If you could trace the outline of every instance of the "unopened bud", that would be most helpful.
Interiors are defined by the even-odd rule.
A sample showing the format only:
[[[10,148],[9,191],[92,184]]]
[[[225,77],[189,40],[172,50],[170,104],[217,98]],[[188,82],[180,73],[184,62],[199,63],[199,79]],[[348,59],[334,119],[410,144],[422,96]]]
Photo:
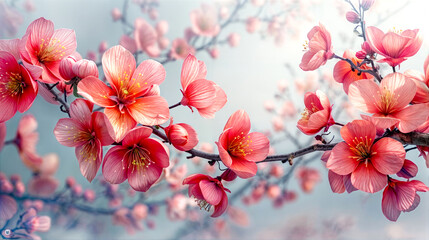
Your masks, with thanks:
[[[239,45],[240,40],[241,36],[236,33],[231,33],[228,38],[228,42],[231,47],[235,47]]]
[[[76,62],[76,60],[70,57],[68,57],[63,59],[62,59],[59,66],[59,72],[62,78],[66,79],[64,80],[69,80],[73,79],[76,75],[73,71],[73,67]]]
[[[350,22],[356,24],[360,22],[360,18],[358,14],[352,11],[348,11],[346,14],[346,19]]]
[[[80,60],[73,65],[73,73],[78,77],[82,79],[86,77],[91,76],[98,77],[98,69],[96,63],[90,60],[85,59],[81,59],[83,60]]]
[[[118,8],[114,8],[111,13],[112,17],[114,21],[117,21],[122,18],[122,14],[120,10]]]
[[[364,11],[366,11],[373,5],[375,0],[362,0],[361,6]]]

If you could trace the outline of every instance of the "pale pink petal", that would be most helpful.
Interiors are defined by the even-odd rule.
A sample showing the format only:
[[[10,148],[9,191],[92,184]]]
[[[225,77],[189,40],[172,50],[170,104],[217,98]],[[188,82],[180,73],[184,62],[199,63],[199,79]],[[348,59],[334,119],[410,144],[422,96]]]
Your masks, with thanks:
[[[371,145],[375,139],[376,135],[376,130],[375,126],[371,122],[364,120],[355,120],[352,122],[347,124],[343,127],[341,129],[341,135],[345,142],[353,146],[357,144],[355,140],[356,138],[360,141],[364,141],[364,142],[368,141],[368,144]]]
[[[373,145],[371,150],[374,154],[371,158],[371,162],[378,172],[387,175],[391,174],[395,174],[400,171],[404,163],[405,157],[405,151],[401,143],[391,138],[382,138]]]
[[[137,99],[133,104],[127,106],[130,114],[137,122],[146,125],[150,125],[150,126],[162,124],[166,122],[169,118],[169,110],[167,101],[163,97],[159,96],[149,96]]]
[[[350,101],[355,107],[364,112],[371,113],[376,113],[379,111],[377,105],[379,101],[380,89],[378,85],[371,80],[360,80],[352,83],[349,87],[348,95]]]
[[[212,205],[218,205],[222,198],[223,192],[217,185],[217,184],[211,181],[205,180],[203,180],[199,182],[199,185],[203,196],[206,201]]]
[[[181,101],[182,105],[195,107],[196,109],[202,108],[206,108],[210,106],[214,102],[216,91],[215,87],[211,83],[211,82],[204,79],[198,79],[189,84],[184,92],[183,100]]]
[[[128,86],[128,82],[133,74],[136,68],[136,62],[134,57],[128,50],[121,46],[117,45],[107,50],[103,55],[102,60],[103,70],[108,81],[118,92],[122,90],[125,86]]]
[[[226,103],[227,101],[227,97],[225,93],[219,86],[215,85],[214,86],[216,90],[216,96],[212,105],[206,108],[199,108],[198,111],[199,113],[202,117],[210,119],[210,118],[214,118],[216,112],[220,110]]]
[[[102,162],[102,148],[101,144],[99,140],[91,140],[80,146],[76,147],[75,152],[76,156],[78,160],[81,172],[84,177],[90,182],[94,179],[100,166]]]
[[[270,145],[269,139],[263,134],[258,132],[253,132],[249,134],[248,134],[244,140],[243,144],[248,144],[248,146],[243,150],[247,153],[244,157],[245,159],[249,161],[258,162],[263,160],[268,156]]]
[[[16,202],[12,197],[5,195],[0,194],[0,205],[2,206],[0,209],[0,220],[4,221],[8,220],[14,216],[17,211],[18,207]]]
[[[225,192],[223,192],[223,194],[222,199],[218,205],[214,206],[214,211],[212,215],[210,216],[214,218],[219,216],[223,214],[227,208],[228,206],[228,199]]]
[[[257,169],[256,163],[239,158],[232,157],[232,163],[230,169],[236,173],[239,177],[244,179],[249,178],[250,178],[256,175]]]
[[[400,57],[400,53],[401,51],[405,46],[409,40],[409,39],[406,38],[393,32],[389,32],[384,35],[384,36],[382,40],[382,44],[385,50],[385,54],[382,55],[387,55],[394,58],[396,57]]]
[[[373,167],[372,163],[368,162],[369,163],[360,163],[358,167],[352,172],[351,177],[351,181],[354,187],[360,190],[365,192],[374,193],[379,191],[385,187],[387,183],[387,176],[379,172]]]
[[[137,52],[137,47],[135,39],[130,37],[129,36],[124,34],[125,35],[122,35],[119,41],[119,44],[125,48],[133,54]]]
[[[395,125],[399,123],[400,120],[399,120],[391,115],[386,116],[383,114],[379,114],[375,113],[377,114],[373,114],[373,116],[367,116],[361,115],[362,118],[373,123],[376,127],[377,129],[381,129],[385,130],[386,128],[390,128]]]
[[[111,124],[105,114],[101,112],[94,112],[91,117],[92,127],[97,139],[99,140],[102,146],[107,146],[113,143],[115,139],[113,139],[115,135],[114,130]]]
[[[329,169],[328,175],[329,181],[331,188],[331,190],[335,193],[342,193],[345,191],[345,187],[343,181],[343,175],[339,175],[330,170]]]
[[[82,145],[85,140],[81,138],[81,135],[86,134],[91,134],[89,133],[88,133],[88,129],[78,122],[76,120],[68,118],[61,118],[57,123],[54,129],[54,134],[58,142],[63,145],[69,147],[76,147]]]
[[[161,175],[162,171],[163,168],[156,165],[151,165],[147,167],[143,166],[144,167],[135,167],[134,165],[130,165],[127,172],[128,176],[128,181],[130,185],[133,189],[137,191],[141,191],[145,192],[158,180]]]
[[[366,33],[367,41],[370,45],[372,49],[373,50],[378,53],[380,54],[385,51],[383,47],[382,41],[384,36],[384,32],[379,29],[375,27],[367,27],[366,29]]]
[[[45,43],[45,41],[49,41],[54,33],[54,25],[52,21],[46,20],[46,19],[42,17],[43,18],[39,18],[31,23],[27,28],[27,29],[26,33],[30,33],[28,39],[26,43],[27,47],[31,47],[31,51],[38,52],[41,50],[41,42]]]
[[[137,123],[131,115],[126,111],[123,113],[119,110],[117,106],[113,108],[105,108],[104,112],[109,120],[113,128],[115,133],[115,137],[114,138],[115,142],[119,142],[124,138],[128,131],[135,127]]]
[[[141,95],[138,93],[143,93],[154,84],[160,85],[164,81],[166,74],[164,67],[159,62],[152,60],[145,60],[138,66],[131,78],[128,84],[127,88],[129,92],[136,95],[136,97]]]
[[[105,179],[110,183],[115,184],[119,184],[123,182],[127,179],[127,164],[124,159],[125,154],[130,150],[121,146],[113,147],[106,153],[102,167],[102,172]]]
[[[83,126],[87,128],[91,128],[91,117],[92,107],[89,107],[87,101],[83,99],[77,99],[71,103],[70,106],[70,112],[71,118],[75,120],[81,124]]]
[[[16,61],[20,60],[19,46],[20,39],[0,39],[0,51],[4,51],[8,52],[14,56],[15,57]]]
[[[55,30],[51,38],[49,45],[54,53],[55,51],[56,53],[56,59],[57,61],[62,59],[72,54],[76,51],[77,44],[76,40],[75,31],[70,29],[59,29]],[[56,70],[59,76],[58,68],[57,66]]]
[[[396,101],[392,107],[390,108],[390,112],[395,112],[402,109],[410,103],[414,97],[417,89],[415,83],[404,75],[400,73],[392,73],[386,76],[385,76],[383,80],[380,85],[380,89],[388,90],[392,93]]]
[[[326,63],[325,55],[325,51],[323,50],[316,52],[309,50],[303,56],[301,62],[299,66],[302,70],[307,71],[312,71],[318,68],[322,65]]]
[[[398,218],[401,212],[397,208],[397,204],[396,195],[393,189],[389,187],[386,187],[383,193],[382,204],[382,211],[386,218],[390,220],[391,221],[396,221]]]
[[[81,95],[90,101],[102,107],[110,107],[115,106],[116,103],[110,99],[110,96],[114,96],[115,92],[99,79],[93,76],[89,76],[81,80],[78,84],[78,94]]]
[[[429,116],[429,106],[428,106],[424,104],[416,104],[407,107],[400,111],[393,114],[391,115],[394,117],[400,120],[399,124],[398,125],[398,129],[403,133],[408,133],[413,131],[423,124],[428,118]]]
[[[354,171],[359,164],[359,162],[351,158],[350,157],[350,156],[354,156],[354,154],[350,149],[350,148],[347,143],[343,142],[341,142],[336,145],[333,149],[327,162],[327,163],[326,167],[336,173],[340,175],[345,175],[349,174]]]
[[[182,66],[181,75],[181,83],[183,90],[187,90],[186,89],[191,82],[199,78],[196,77],[203,75],[201,74],[200,73],[200,65],[196,57],[191,54],[189,54],[187,58],[184,61]]]

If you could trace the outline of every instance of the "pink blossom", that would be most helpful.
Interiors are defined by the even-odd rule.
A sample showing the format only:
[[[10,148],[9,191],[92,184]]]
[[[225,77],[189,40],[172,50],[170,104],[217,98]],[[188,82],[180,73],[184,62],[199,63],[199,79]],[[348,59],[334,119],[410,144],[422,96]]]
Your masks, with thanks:
[[[78,93],[99,106],[105,107],[104,112],[114,128],[115,134],[114,141],[119,142],[123,139],[127,132],[140,123],[144,125],[154,125],[161,124],[167,121],[169,117],[168,103],[165,99],[157,95],[149,95],[153,85],[162,83],[165,78],[165,70],[161,64],[152,60],[145,60],[136,68],[136,63],[132,54],[127,50],[121,46],[115,46],[106,51],[102,59],[103,69],[110,87],[100,80],[91,76],[80,81],[78,87]]]
[[[133,54],[135,54],[137,51],[137,46],[136,41],[135,39],[128,36],[129,35],[123,34],[120,39],[119,44],[120,45],[122,46]]]
[[[301,189],[306,193],[310,193],[313,191],[315,184],[321,180],[320,174],[319,173],[316,169],[307,167],[301,167],[296,171],[296,176],[299,182]]]
[[[113,147],[106,154],[102,169],[103,175],[107,181],[113,184],[117,184],[121,183],[127,179],[130,185],[134,190],[146,192],[160,177],[163,169],[169,166],[169,152],[167,147],[158,139],[148,138],[152,133],[152,129],[142,126],[129,131],[124,138],[121,145]]]
[[[108,43],[105,41],[101,41],[99,45],[98,51],[101,56],[108,48]]]
[[[0,38],[4,38],[8,36],[15,36],[18,30],[23,21],[23,18],[19,12],[14,8],[10,7],[6,4],[7,3],[3,1],[1,2],[0,3],[0,25],[2,26],[0,30]]]
[[[160,21],[156,24],[156,28],[155,26],[158,36],[162,36],[166,34],[168,32],[169,26],[169,25],[167,21],[163,20],[164,21]]]
[[[112,217],[112,221],[114,225],[119,225],[123,226],[126,230],[128,234],[133,234],[136,232],[134,231],[139,231],[143,229],[141,222],[134,218],[129,209],[124,207],[122,207],[115,211]]]
[[[62,145],[70,147],[76,147],[75,152],[80,168],[82,175],[86,177],[89,182],[93,180],[102,162],[103,151],[102,146],[107,146],[113,143],[115,141],[110,137],[114,135],[112,126],[104,113],[98,112],[92,112],[93,104],[88,101],[81,99],[76,99],[70,106],[70,112],[71,118],[63,118],[59,120],[54,129],[55,136]]]
[[[279,131],[283,131],[284,129],[284,122],[282,118],[278,117],[274,117],[272,121],[272,124],[274,131],[279,132]]]
[[[324,127],[326,132],[330,126],[335,123],[331,114],[332,108],[330,104],[329,100],[325,94],[318,90],[315,93],[311,92],[306,93],[304,99],[304,103],[306,107],[302,114],[302,118],[298,121],[297,126],[299,130],[305,134],[310,135],[316,134],[318,132]]]
[[[251,17],[246,20],[246,29],[248,33],[252,33],[256,32],[259,28],[261,23],[260,22],[259,18],[255,17]]]
[[[189,125],[184,123],[174,124],[173,125],[173,121],[171,118],[170,125],[164,129],[167,136],[169,140],[173,145],[175,148],[181,151],[188,151],[192,149],[198,144],[198,140],[196,131]]]
[[[90,203],[94,202],[96,195],[94,191],[95,190],[90,189],[86,189],[83,194],[83,196],[84,200]]]
[[[346,14],[346,19],[351,23],[358,24],[360,21],[361,20],[359,16],[356,12],[352,11],[348,11]]]
[[[2,110],[0,113],[0,122],[4,122],[12,118],[15,114],[18,111],[22,113],[28,110],[32,105],[38,93],[38,87],[37,83],[26,68],[19,64],[18,63],[13,55],[7,52],[0,51],[0,107]]]
[[[248,114],[243,110],[238,110],[229,118],[219,139],[216,143],[218,147],[220,157],[223,163],[240,177],[243,178],[248,178],[252,177],[256,174],[257,170],[256,162],[259,162],[263,160],[267,157],[269,149],[269,140],[264,134],[257,132],[249,133],[251,125]]]
[[[364,11],[366,11],[374,4],[375,0],[362,0],[361,6]]]
[[[301,61],[300,68],[305,71],[311,71],[316,69],[325,64],[327,60],[331,59],[334,54],[332,50],[331,39],[330,34],[320,22],[318,26],[313,27],[311,31],[307,35],[309,43],[308,44],[308,49],[303,56]]]
[[[187,43],[185,39],[180,38],[176,38],[172,43],[172,45],[170,53],[171,58],[176,59],[185,59],[188,55],[193,54],[191,55],[195,54],[195,50],[192,46]]]
[[[371,80],[362,80],[352,83],[349,88],[349,99],[355,107],[365,112],[374,114],[370,117],[377,127],[382,128],[389,128],[395,126],[403,133],[407,133],[415,130],[427,120],[429,115],[429,107],[423,104],[408,105],[412,100],[416,92],[416,86],[414,82],[402,74],[400,73],[392,73],[384,77],[384,78],[379,86]]]
[[[54,26],[53,22],[43,18],[39,18],[31,23],[28,27],[26,33],[20,43],[20,54],[25,66],[30,65],[38,66],[43,68],[41,79],[36,79],[48,84],[57,83],[60,79],[59,66],[62,59],[74,53],[76,49],[76,39],[74,30],[66,29],[62,29],[54,30]]]
[[[122,12],[117,8],[113,8],[115,9],[112,9],[111,13],[113,21],[117,21],[121,19],[122,17]]]
[[[248,214],[243,210],[239,208],[231,206],[229,206],[227,210],[227,213],[233,223],[237,224],[238,226],[245,227],[249,226],[250,221],[249,218]]]
[[[385,187],[387,183],[387,175],[396,173],[400,171],[404,163],[405,157],[405,151],[401,143],[391,138],[383,138],[375,143],[376,129],[372,123],[364,120],[356,120],[345,125],[341,130],[341,135],[345,141],[337,144],[333,149],[327,162],[326,167],[335,173],[341,175],[346,175],[351,174],[351,183],[358,189],[363,191],[372,193],[377,192]]]
[[[350,67],[350,64],[345,61],[338,61],[335,66],[333,72],[333,76],[335,81],[343,84],[343,89],[347,95],[350,84],[356,81],[363,79],[373,79],[373,76],[368,73],[360,72]],[[350,59],[355,65],[359,65],[361,69],[369,69],[370,67],[365,64],[361,65],[362,61],[357,58],[352,50],[346,50],[343,55],[343,58]]]
[[[405,76],[413,80],[416,85],[417,88],[416,93],[412,101],[412,103],[429,103],[429,55],[428,55],[425,60],[424,65],[424,75],[419,72],[414,70],[408,70],[404,72]]]
[[[0,39],[0,51],[4,51],[9,53],[13,55],[15,57],[16,61],[18,61],[22,58],[20,58],[19,49],[19,45],[20,39]]]
[[[284,171],[282,167],[282,166],[276,164],[272,164],[272,165],[269,172],[271,176],[273,176],[277,178],[279,178],[284,175]]]
[[[281,190],[279,186],[275,184],[273,184],[268,186],[266,192],[267,196],[271,199],[275,199],[281,195]]]
[[[188,202],[188,198],[185,195],[181,194],[175,194],[172,198],[168,198],[167,201],[167,216],[171,221],[182,220],[186,219],[187,213]]]
[[[216,179],[206,175],[200,174],[193,174],[184,179],[183,184],[189,184],[188,193],[189,197],[194,196],[200,209],[203,209],[210,212],[211,207],[214,206],[214,211],[211,217],[217,217],[221,215],[226,211],[228,204],[228,198],[225,191],[230,192],[227,188],[225,188],[220,180],[216,178]]]
[[[148,206],[144,204],[138,203],[132,208],[132,212],[131,213],[132,215],[137,221],[142,220],[146,218],[148,214]]]
[[[98,78],[98,68],[95,62],[90,60],[84,59],[78,61],[74,64],[73,65],[72,69],[74,74],[78,77],[82,79],[89,76],[93,76],[97,78]]]
[[[134,37],[136,41],[138,49],[140,49],[144,51],[150,57],[158,57],[160,54],[160,50],[157,43],[157,33],[154,27],[147,22],[143,19],[138,17],[135,21],[134,27],[135,27],[134,33]]]
[[[21,227],[27,231],[25,232],[32,233],[37,231],[40,232],[48,232],[51,226],[51,218],[48,216],[37,216],[37,211],[33,208],[31,208],[23,215],[21,223]]]
[[[27,184],[29,193],[36,196],[47,197],[51,196],[57,189],[59,185],[59,181],[52,176],[48,175],[41,175],[39,176],[34,176]]]
[[[38,125],[36,120],[33,115],[26,115],[21,118],[18,125],[17,134],[15,139],[15,143],[18,149],[19,154],[21,159],[26,166],[30,169],[37,169],[42,163],[42,158],[37,154],[36,150],[36,146],[38,142],[39,135],[36,130]]]
[[[389,178],[389,181],[383,193],[382,204],[382,210],[387,219],[391,221],[396,221],[401,213],[402,212],[408,212],[412,211],[419,205],[420,201],[420,197],[416,193],[417,191],[421,192],[425,192],[429,191],[429,188],[423,183],[421,181],[415,180],[405,182]]]
[[[228,42],[231,47],[237,47],[239,45],[240,41],[241,38],[239,34],[235,33],[231,33],[228,37]]]
[[[385,62],[394,67],[400,64],[408,58],[416,54],[419,50],[422,44],[422,39],[418,29],[412,30],[406,30],[399,33],[391,32],[385,33],[379,29],[375,27],[367,27],[366,34],[367,40],[373,50],[386,58],[379,60],[379,62]]]
[[[181,105],[188,106],[192,111],[192,107],[196,108],[201,116],[205,118],[213,118],[216,112],[220,110],[225,104],[227,100],[225,92],[213,82],[205,79],[207,71],[205,64],[194,56],[189,54],[183,63],[181,74],[181,81],[183,97],[181,101]]]
[[[218,34],[220,30],[220,26],[218,22],[217,15],[215,8],[213,6],[205,5],[201,5],[203,6],[199,9],[193,10],[190,15],[192,25],[192,29],[195,34],[201,36],[209,37],[213,37],[217,35]]]
[[[210,55],[213,59],[217,59],[219,56],[219,49],[216,47],[211,48],[213,49],[208,50]]]
[[[59,66],[59,72],[61,77],[65,80],[70,80],[77,76],[76,75],[73,70],[73,67],[76,62],[82,59],[80,55],[77,52],[76,55],[74,54],[62,59]]]

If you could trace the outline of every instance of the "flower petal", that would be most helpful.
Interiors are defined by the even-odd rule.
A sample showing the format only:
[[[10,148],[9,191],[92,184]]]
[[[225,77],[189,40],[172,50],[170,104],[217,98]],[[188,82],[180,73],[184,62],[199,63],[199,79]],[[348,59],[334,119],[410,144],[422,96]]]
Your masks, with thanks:
[[[228,206],[228,200],[227,196],[225,192],[223,192],[223,196],[222,199],[218,205],[214,206],[214,211],[211,217],[217,217],[223,214],[227,208]]]
[[[268,155],[270,144],[269,140],[264,134],[257,132],[253,132],[247,135],[247,140],[249,141],[248,145],[246,149],[244,149],[246,153],[248,153],[244,158],[249,161],[258,162],[264,160]]]
[[[142,98],[136,99],[135,103],[128,105],[127,107],[131,116],[139,123],[146,125],[150,125],[150,126],[162,124],[166,122],[169,118],[169,110],[167,101],[163,97],[159,96],[148,96]]]
[[[385,187],[387,183],[387,176],[379,172],[373,167],[372,163],[368,162],[367,164],[361,162],[358,167],[352,172],[351,177],[351,181],[354,187],[360,190],[365,192],[374,193],[379,191]]]
[[[152,60],[145,60],[139,65],[132,76],[130,81],[129,81],[127,86],[128,92],[132,93],[137,95],[135,97],[140,96],[139,93],[143,93],[154,84],[160,85],[164,81],[166,74],[164,67],[159,62]]]
[[[223,193],[222,189],[219,188],[215,182],[210,181],[206,180],[203,180],[199,182],[199,184],[200,188],[205,200],[212,205],[218,205],[222,198]]]
[[[155,164],[151,164],[150,166],[146,167],[144,166],[142,167],[130,164],[129,165],[128,170],[127,175],[128,173],[128,181],[130,185],[133,189],[137,191],[141,191],[145,192],[158,180],[161,175],[162,171],[163,168],[158,166]]]
[[[391,221],[396,221],[398,218],[401,212],[397,208],[397,204],[396,195],[394,191],[391,187],[386,187],[383,193],[382,204],[382,211],[386,218],[390,220]]]
[[[125,154],[130,150],[121,146],[114,146],[106,153],[102,167],[102,173],[105,179],[110,183],[115,184],[119,184],[123,182],[127,179],[127,164],[124,159]]]
[[[395,174],[400,171],[404,163],[405,157],[405,150],[400,142],[391,138],[383,138],[378,141],[372,146],[372,151],[375,155],[371,156],[371,162],[378,172],[387,175],[391,174]]]
[[[58,142],[63,145],[69,147],[76,147],[83,144],[81,142],[85,140],[81,138],[82,133],[83,134],[87,134],[87,129],[81,124],[75,120],[74,119],[66,118],[61,118],[57,123],[54,129],[54,134]]]
[[[331,188],[331,190],[335,193],[341,193],[345,192],[345,187],[343,181],[343,175],[339,175],[330,170],[329,169],[328,175],[329,181]]]
[[[114,130],[115,134],[114,140],[119,143],[125,136],[128,132],[129,131],[137,125],[137,123],[131,115],[126,111],[123,113],[119,110],[117,106],[113,108],[105,108],[104,112],[107,117],[109,120]]]
[[[349,87],[348,94],[350,102],[357,108],[363,112],[372,113],[376,113],[379,111],[377,107],[377,103],[379,102],[380,90],[379,86],[371,80],[367,80],[363,79],[365,80],[360,80],[352,83]]]
[[[354,154],[350,149],[350,148],[347,143],[343,142],[339,142],[333,149],[328,160],[327,161],[326,167],[331,170],[337,174],[342,175],[346,175],[352,173],[356,168],[359,164],[359,162],[351,158],[350,157],[350,156],[354,156]]]
[[[231,163],[230,169],[236,173],[239,177],[244,179],[249,178],[255,176],[257,171],[257,167],[255,162],[248,161],[240,158],[237,158],[233,157],[232,160],[232,165]]]
[[[78,84],[78,93],[90,101],[102,107],[113,107],[116,103],[108,97],[115,95],[115,92],[99,79],[93,76],[89,76],[81,80]]]
[[[84,177],[90,182],[94,179],[100,166],[102,162],[102,148],[101,144],[99,140],[91,140],[80,146],[76,147],[75,152],[76,156],[78,160],[81,172]]]
[[[107,50],[103,55],[102,60],[103,70],[105,74],[107,81],[111,84],[109,85],[113,86],[118,92],[123,90],[121,89],[128,86],[129,81],[134,72],[136,68],[136,62],[134,57],[128,50],[121,46],[117,45]]]

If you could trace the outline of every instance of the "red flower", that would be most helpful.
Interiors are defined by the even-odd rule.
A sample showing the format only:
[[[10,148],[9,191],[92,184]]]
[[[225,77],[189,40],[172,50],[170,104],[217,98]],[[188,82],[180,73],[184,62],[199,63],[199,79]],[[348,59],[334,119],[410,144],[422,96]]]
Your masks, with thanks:
[[[212,206],[214,206],[214,211],[211,217],[217,217],[224,213],[228,205],[228,199],[225,191],[231,192],[230,190],[224,187],[219,179],[216,179],[206,175],[200,174],[194,174],[184,179],[183,184],[189,184],[188,194],[191,198],[193,195],[196,200],[200,209],[204,209],[209,212]]]

